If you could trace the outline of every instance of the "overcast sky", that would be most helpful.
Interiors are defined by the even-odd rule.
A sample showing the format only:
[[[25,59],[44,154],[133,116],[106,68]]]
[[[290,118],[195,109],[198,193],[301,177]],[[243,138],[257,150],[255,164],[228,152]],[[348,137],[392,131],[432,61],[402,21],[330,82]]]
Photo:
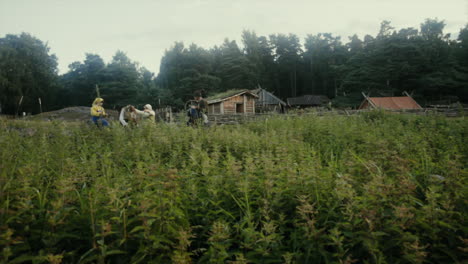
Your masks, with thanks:
[[[303,40],[306,35],[328,32],[341,36],[343,41],[347,43],[348,37],[356,33],[362,38],[365,34],[376,35],[381,21],[390,20],[396,29],[411,27],[417,28],[427,18],[437,18],[446,21],[445,33],[451,33],[455,38],[463,26],[468,23],[468,0],[190,0],[61,0],[0,0],[0,37],[10,34],[17,34],[27,32],[48,43],[52,52],[58,56],[60,73],[67,73],[69,64],[75,61],[83,61],[86,53],[97,53],[108,63],[119,48],[131,58],[155,73],[159,72],[159,62],[164,53],[175,41],[182,41],[186,44],[195,43],[206,48],[221,44],[225,38],[234,39],[241,45],[241,34],[244,29],[253,30],[259,35],[266,35],[280,33],[295,33]]]

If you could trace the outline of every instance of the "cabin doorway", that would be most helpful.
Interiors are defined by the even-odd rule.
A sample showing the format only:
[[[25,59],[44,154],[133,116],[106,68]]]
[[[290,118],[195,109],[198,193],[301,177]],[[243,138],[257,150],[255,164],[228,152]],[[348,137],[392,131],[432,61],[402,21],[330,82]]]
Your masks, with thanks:
[[[236,113],[244,113],[244,104],[242,103],[237,103],[236,106]]]

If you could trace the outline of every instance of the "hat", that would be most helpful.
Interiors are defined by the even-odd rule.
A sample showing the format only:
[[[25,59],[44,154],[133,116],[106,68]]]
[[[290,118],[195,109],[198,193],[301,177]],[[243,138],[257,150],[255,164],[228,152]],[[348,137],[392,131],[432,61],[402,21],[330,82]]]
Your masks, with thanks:
[[[152,106],[150,104],[146,104],[144,107],[144,109],[152,110]]]
[[[97,97],[94,101],[93,104],[98,104],[96,103],[104,102],[104,99],[102,98]]]

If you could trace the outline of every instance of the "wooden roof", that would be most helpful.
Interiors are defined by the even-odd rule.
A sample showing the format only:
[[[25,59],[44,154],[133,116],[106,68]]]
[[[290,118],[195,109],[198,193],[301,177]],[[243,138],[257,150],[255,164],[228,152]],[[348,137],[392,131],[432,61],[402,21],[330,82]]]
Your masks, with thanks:
[[[256,98],[258,98],[258,96],[248,90],[230,90],[225,92],[206,98],[209,105],[210,104],[216,103],[227,100],[233,97],[245,94],[247,94]]]
[[[360,110],[364,107],[367,101],[371,107],[375,108],[379,108],[391,110],[422,109],[422,108],[412,97],[408,96],[403,96],[399,97],[366,97],[359,107]]]
[[[251,90],[251,92],[255,94],[259,97],[257,101],[257,104],[262,105],[276,105],[280,104],[285,106],[287,104],[286,103],[271,93],[261,88]]]

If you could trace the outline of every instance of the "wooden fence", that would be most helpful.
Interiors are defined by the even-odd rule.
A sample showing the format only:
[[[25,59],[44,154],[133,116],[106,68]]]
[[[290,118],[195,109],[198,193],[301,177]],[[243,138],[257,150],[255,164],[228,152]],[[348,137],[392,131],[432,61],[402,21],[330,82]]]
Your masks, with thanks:
[[[166,107],[164,108],[158,108],[154,110],[156,114],[156,117],[157,121],[161,121],[163,122],[170,123],[174,122],[174,119],[172,109],[171,107]]]
[[[246,115],[242,114],[224,115],[210,115],[209,118],[210,123],[215,124],[237,124],[241,123],[259,121],[274,117],[284,118],[297,117],[305,115],[328,116],[335,116],[339,115],[350,116],[357,115],[373,111],[374,110],[343,110],[339,109],[335,110],[330,110],[323,108],[325,109],[315,109],[311,111],[302,111],[290,112],[285,114],[271,113],[261,113]],[[445,108],[423,108],[425,109],[411,110],[392,110],[394,111],[385,110],[388,112],[398,114],[432,115],[444,115],[448,117],[462,117],[468,115],[468,108],[449,109]]]

